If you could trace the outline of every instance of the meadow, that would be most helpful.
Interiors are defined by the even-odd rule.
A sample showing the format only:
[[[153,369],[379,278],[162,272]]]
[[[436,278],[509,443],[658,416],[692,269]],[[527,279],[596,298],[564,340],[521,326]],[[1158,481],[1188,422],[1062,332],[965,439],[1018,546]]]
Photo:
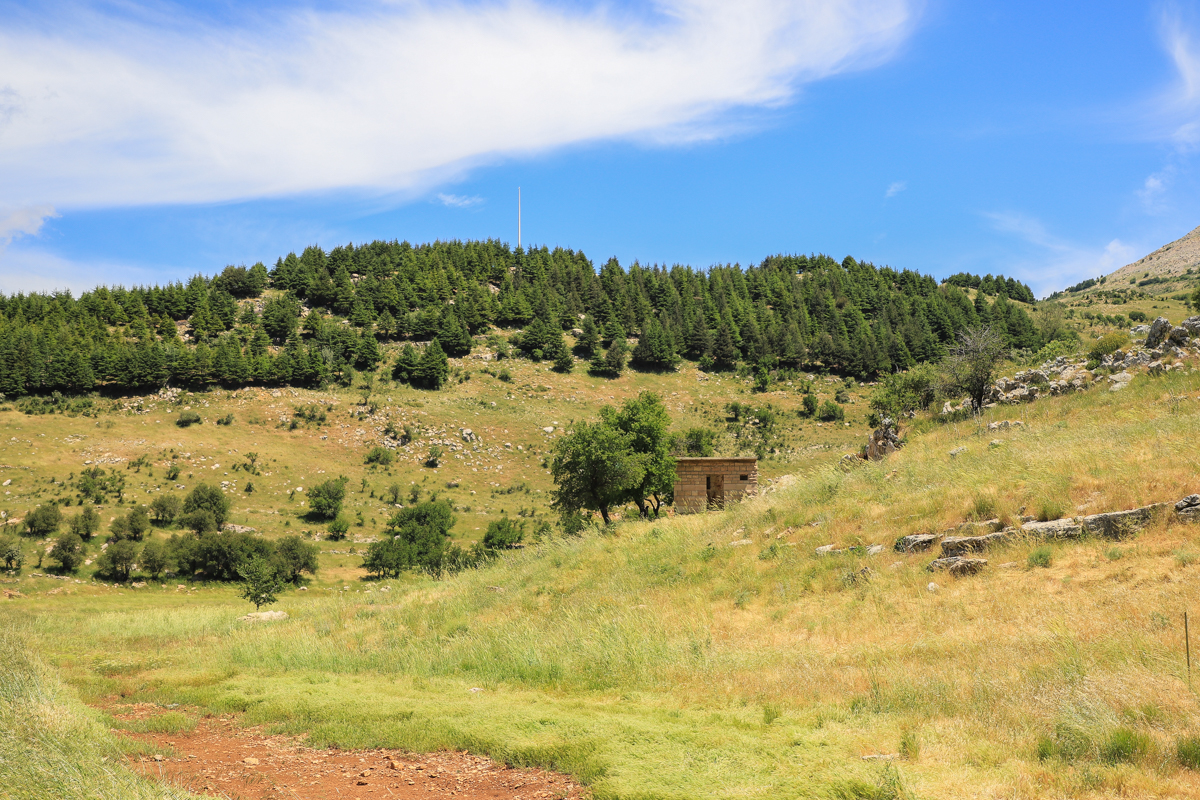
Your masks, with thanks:
[[[1187,673],[1182,617],[1196,603],[1200,548],[1196,528],[1164,517],[1129,539],[1061,543],[1019,542],[989,553],[984,573],[961,579],[925,571],[933,554],[896,554],[890,545],[906,533],[941,531],[975,518],[1086,514],[1175,500],[1197,491],[1200,374],[1174,373],[1140,377],[1122,392],[1103,389],[987,411],[978,421],[912,420],[906,447],[886,460],[842,471],[832,447],[808,463],[792,462],[770,491],[721,512],[620,525],[578,537],[550,536],[487,567],[440,580],[366,581],[347,556],[332,556],[305,592],[287,592],[277,605],[288,619],[251,625],[237,619],[250,609],[229,587],[170,581],[137,589],[24,575],[4,579],[24,596],[3,602],[5,658],[30,660],[23,672],[67,683],[45,702],[80,725],[122,728],[104,709],[130,701],[180,706],[161,722],[186,729],[204,715],[232,715],[241,723],[341,747],[464,748],[515,764],[549,766],[581,777],[599,797],[1187,797],[1200,792],[1195,696]],[[273,436],[307,436],[289,475],[309,479],[321,461],[319,432],[271,430]],[[532,406],[514,400],[484,441],[515,423]],[[212,449],[234,449],[243,430],[218,431]],[[988,432],[986,422],[1021,418],[1025,428]],[[116,418],[113,425],[156,425],[151,415]],[[31,764],[59,752],[49,745],[21,756]],[[8,736],[0,784],[16,769]],[[540,449],[530,455],[525,479],[535,484]],[[44,418],[7,415],[2,424],[34,425]],[[234,521],[261,521],[239,500]],[[813,552],[826,543],[848,549],[833,556]],[[116,788],[105,796],[138,796],[139,789]]]

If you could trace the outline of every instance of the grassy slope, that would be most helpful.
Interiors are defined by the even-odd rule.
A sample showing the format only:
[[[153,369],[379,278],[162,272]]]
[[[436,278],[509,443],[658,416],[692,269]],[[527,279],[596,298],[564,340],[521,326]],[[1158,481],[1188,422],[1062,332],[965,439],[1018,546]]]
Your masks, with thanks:
[[[1129,541],[1054,545],[1049,569],[1026,566],[1032,543],[989,554],[991,569],[972,579],[935,578],[941,589],[928,592],[927,555],[814,556],[818,544],[889,543],[907,532],[944,529],[980,508],[1008,516],[1045,507],[1087,513],[1176,499],[1195,490],[1200,457],[1194,446],[1200,382],[1195,374],[1158,379],[1139,378],[1121,394],[1101,390],[993,412],[984,420],[1021,417],[1029,429],[1000,435],[968,423],[927,429],[890,460],[846,474],[814,466],[788,487],[720,513],[622,526],[615,535],[552,542],[444,582],[409,580],[339,592],[328,586],[281,600],[289,621],[250,628],[235,620],[246,608],[226,589],[132,591],[70,584],[57,596],[44,591],[61,583],[26,578],[27,598],[0,608],[86,697],[185,703],[197,710],[245,712],[245,718],[330,744],[470,748],[514,761],[552,764],[590,779],[601,797],[893,796],[898,781],[921,797],[1195,796],[1200,779],[1174,762],[1174,740],[1197,731],[1196,700],[1185,681],[1180,615],[1197,600],[1195,528],[1161,522]],[[1105,746],[1122,727],[1149,738],[1146,752],[1123,761]],[[860,760],[863,755],[898,752],[902,738],[919,745],[893,769]],[[1077,754],[1038,760],[1039,740],[1044,750]],[[868,581],[846,580],[865,565],[872,570]]]
[[[378,534],[393,511],[382,498],[389,485],[400,484],[403,504],[413,483],[426,499],[434,490],[457,506],[456,538],[465,542],[479,540],[491,520],[523,512],[547,519],[551,479],[542,464],[552,444],[573,418],[594,418],[600,405],[617,404],[647,389],[661,392],[677,429],[698,425],[725,429],[725,402],[773,403],[788,414],[778,452],[759,467],[765,479],[859,448],[866,434],[867,386],[852,392],[855,403],[846,407],[847,427],[800,420],[791,414],[802,401],[796,386],[751,395],[748,381],[729,375],[706,376],[689,363],[669,375],[628,372],[616,381],[588,376],[582,366],[566,377],[525,360],[506,360],[489,366],[512,374],[508,383],[477,370],[489,365],[469,357],[456,363],[473,376],[441,392],[427,392],[392,383],[378,383],[371,399],[380,408],[370,415],[357,390],[314,391],[249,389],[180,395],[174,403],[154,397],[98,401],[119,410],[98,417],[30,416],[0,405],[0,477],[13,483],[0,489],[0,510],[20,519],[38,504],[56,497],[74,498],[73,477],[91,464],[123,472],[128,483],[127,503],[149,503],[159,492],[184,491],[201,482],[229,481],[234,504],[231,522],[251,526],[270,537],[325,528],[323,524],[305,519],[304,492],[289,498],[289,491],[341,475],[349,477],[345,510],[352,523],[361,512],[363,527],[351,526],[350,539],[369,540]],[[397,452],[397,462],[385,470],[362,463],[368,449],[381,442],[388,421],[399,430],[413,425],[421,438]],[[326,579],[356,578],[361,558],[344,553],[356,543],[321,543],[326,550],[341,550],[322,559]],[[327,410],[327,423],[286,427],[297,406],[319,405]],[[172,424],[186,407],[201,412],[205,424],[182,429]],[[448,450],[437,470],[422,466],[434,441]],[[821,400],[832,399],[841,381],[818,379],[815,388]],[[233,468],[246,462],[246,452],[258,452],[259,476]],[[722,452],[736,453],[741,444],[728,433],[719,442]],[[470,427],[482,441],[464,446],[458,431]],[[126,467],[144,454],[152,465],[135,472]],[[124,508],[112,504],[100,510],[105,523]],[[183,470],[177,481],[166,480],[166,469],[172,462]],[[231,427],[214,424],[228,412],[235,416]],[[541,429],[552,425],[559,429],[549,436]],[[74,504],[63,510],[67,516],[77,512]],[[243,491],[249,480],[255,492]]]
[[[154,798],[183,800],[194,795],[137,777],[120,765],[133,742],[116,739],[91,710],[85,708],[27,650],[27,644],[7,626],[0,630],[0,797],[18,800],[39,800],[50,797],[67,799],[104,797],[114,800],[147,800]]]

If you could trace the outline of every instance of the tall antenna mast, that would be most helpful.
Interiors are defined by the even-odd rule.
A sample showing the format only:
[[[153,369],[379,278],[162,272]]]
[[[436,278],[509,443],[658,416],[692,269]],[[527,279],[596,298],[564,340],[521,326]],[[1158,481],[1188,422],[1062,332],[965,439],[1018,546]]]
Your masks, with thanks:
[[[518,248],[522,247],[521,246],[521,187],[518,187]]]

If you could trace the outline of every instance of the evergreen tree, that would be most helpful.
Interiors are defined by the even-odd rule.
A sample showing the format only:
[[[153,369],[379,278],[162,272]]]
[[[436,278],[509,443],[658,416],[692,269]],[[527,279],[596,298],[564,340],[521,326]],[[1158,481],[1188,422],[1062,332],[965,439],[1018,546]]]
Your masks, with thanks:
[[[412,379],[416,372],[419,360],[419,356],[414,346],[410,343],[405,343],[400,352],[393,368],[392,375],[394,379],[403,382],[408,382]]]
[[[576,347],[579,352],[586,357],[590,358],[595,355],[599,348],[600,342],[600,334],[594,318],[589,314],[584,317],[581,327],[581,333],[576,342]]]
[[[473,342],[466,326],[455,313],[447,313],[443,320],[441,329],[437,335],[436,340],[446,355],[457,358],[465,356],[471,352]]]
[[[449,372],[447,357],[436,339],[429,343],[421,355],[411,379],[412,385],[429,389],[440,389],[447,379]]]
[[[730,370],[736,366],[740,354],[734,342],[730,326],[726,323],[722,323],[713,346],[712,354],[715,367],[720,370]]]

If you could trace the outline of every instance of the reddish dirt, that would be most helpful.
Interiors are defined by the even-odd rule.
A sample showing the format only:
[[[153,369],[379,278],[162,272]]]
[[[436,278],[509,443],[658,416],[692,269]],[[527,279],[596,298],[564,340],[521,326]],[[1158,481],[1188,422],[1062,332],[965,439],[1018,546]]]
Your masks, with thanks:
[[[161,753],[130,759],[133,770],[202,795],[239,800],[375,800],[385,798],[425,798],[444,796],[464,800],[579,800],[590,796],[586,789],[566,776],[540,770],[514,769],[462,751],[415,754],[392,750],[348,751],[310,748],[292,737],[268,736],[259,728],[240,728],[232,716],[202,719],[193,731],[162,734],[122,734],[153,745]],[[106,709],[118,719],[145,719],[163,711],[160,707],[140,704]]]

